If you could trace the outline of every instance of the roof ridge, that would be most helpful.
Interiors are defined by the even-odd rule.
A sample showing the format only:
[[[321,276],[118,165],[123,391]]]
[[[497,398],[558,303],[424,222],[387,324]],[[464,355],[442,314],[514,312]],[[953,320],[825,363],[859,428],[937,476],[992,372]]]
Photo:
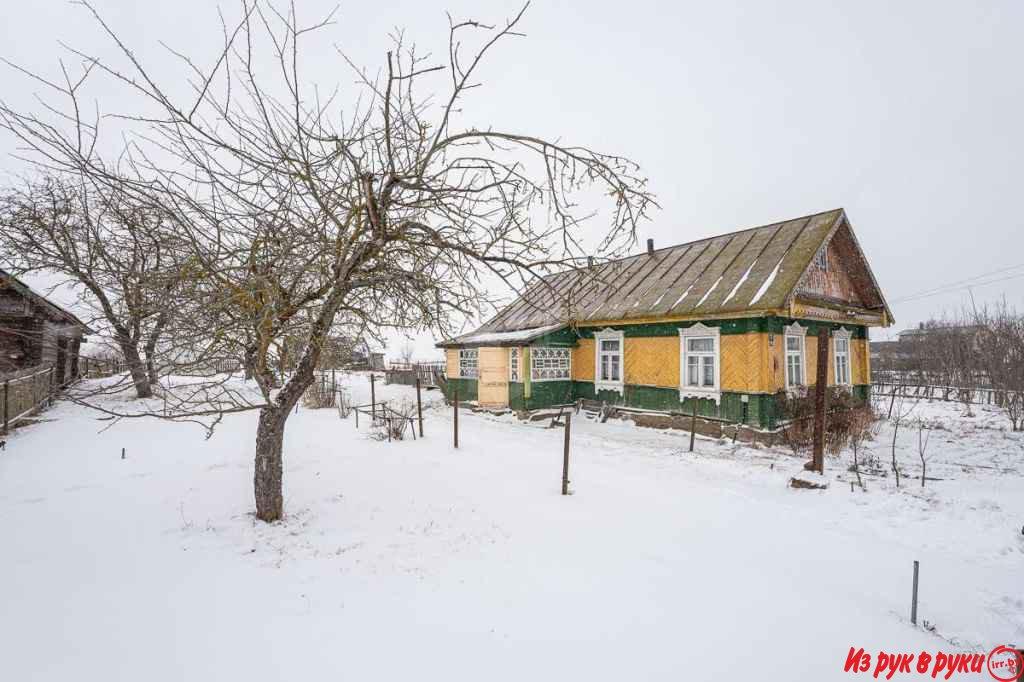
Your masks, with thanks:
[[[554,275],[559,275],[567,272],[583,270],[593,267],[600,267],[623,262],[629,259],[656,254],[660,252],[692,245],[724,237],[734,236],[742,233],[780,226],[785,223],[809,219],[831,213],[844,211],[844,207],[838,207],[829,210],[816,212],[800,216],[775,221],[752,227],[735,230],[685,242],[679,243],[657,248],[650,252],[642,252],[628,255],[594,264],[593,266],[585,265],[549,273],[544,278]]]

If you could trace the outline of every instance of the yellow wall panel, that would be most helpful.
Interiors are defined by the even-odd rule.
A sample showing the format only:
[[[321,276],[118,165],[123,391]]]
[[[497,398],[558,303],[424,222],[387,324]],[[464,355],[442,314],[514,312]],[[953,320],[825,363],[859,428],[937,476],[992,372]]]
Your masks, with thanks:
[[[446,373],[447,377],[459,377],[459,353],[458,349],[452,349],[450,348],[446,350],[446,362],[447,360]]]
[[[571,375],[573,380],[582,381],[594,381],[595,359],[594,355],[595,341],[592,339],[580,339],[579,346],[572,350],[571,367]]]
[[[851,373],[853,384],[870,384],[870,361],[868,340],[864,339],[853,339],[851,342]]]
[[[765,390],[762,386],[762,356],[760,350],[763,334],[751,333],[739,335],[725,335],[720,337],[720,350],[721,362],[720,377],[722,390],[742,392],[755,392]]]
[[[624,338],[624,377],[627,384],[678,388],[680,376],[680,341],[677,337]]]

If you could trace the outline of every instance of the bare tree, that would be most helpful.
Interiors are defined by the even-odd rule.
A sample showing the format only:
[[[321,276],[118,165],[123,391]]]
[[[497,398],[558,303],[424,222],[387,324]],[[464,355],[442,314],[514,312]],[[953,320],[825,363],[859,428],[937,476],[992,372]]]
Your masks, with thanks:
[[[0,199],[0,258],[17,272],[59,272],[84,289],[83,301],[109,329],[114,342],[126,362],[138,398],[151,397],[153,384],[158,383],[157,346],[174,310],[172,303],[183,278],[181,263],[165,228],[169,218],[160,208],[112,187],[51,175],[38,182],[8,190]]]
[[[525,8],[499,28],[474,21],[450,21],[446,64],[433,64],[397,33],[377,75],[352,65],[361,92],[342,105],[342,92],[303,84],[301,45],[314,38],[329,22],[300,25],[293,8],[284,13],[262,2],[244,2],[242,17],[224,29],[225,42],[213,61],[177,52],[189,77],[191,96],[178,97],[179,87],[165,87],[89,4],[84,5],[121,53],[119,62],[72,50],[88,67],[82,78],[56,83],[37,77],[64,101],[46,104],[64,120],[59,124],[0,105],[0,122],[47,164],[80,173],[156,204],[174,217],[179,236],[188,246],[192,280],[180,331],[191,359],[241,355],[261,394],[253,400],[230,393],[222,383],[214,395],[189,388],[194,407],[178,414],[199,417],[258,407],[254,482],[257,518],[270,522],[282,516],[283,435],[290,411],[312,381],[326,340],[340,320],[378,330],[389,327],[434,327],[446,333],[467,315],[477,314],[492,304],[482,283],[490,277],[519,290],[536,275],[583,262],[585,229],[590,218],[606,222],[597,251],[612,255],[635,242],[637,225],[656,204],[637,165],[625,158],[535,135],[462,124],[468,96],[480,86],[480,68],[493,47],[518,35]],[[116,119],[137,129],[115,175],[94,153],[100,123],[81,118],[80,91],[90,74],[112,78],[138,99]],[[302,339],[285,352],[296,360],[290,376],[278,390],[272,363],[284,337]],[[610,209],[597,210],[593,198],[610,197]],[[467,54],[467,43],[476,37],[479,46]]]
[[[928,425],[924,419],[919,419],[917,423],[918,437],[918,452],[921,463],[921,486],[925,488],[926,474],[926,470],[928,458],[926,454],[931,432]]]
[[[414,358],[415,349],[412,343],[407,341],[401,346],[399,357],[400,361],[406,364],[410,364]]]
[[[853,464],[852,468],[857,477],[858,484],[863,490],[864,484],[861,476],[859,456],[866,441],[873,439],[878,429],[878,418],[870,406],[865,406],[858,409],[851,410],[849,421],[848,441],[853,453]]]
[[[976,353],[1000,405],[1010,420],[1014,431],[1024,430],[1024,318],[1004,302],[974,312],[975,323],[980,329],[976,341]]]
[[[907,398],[902,395],[895,397],[890,409],[890,422],[893,427],[893,433],[891,447],[891,467],[896,479],[896,487],[900,488],[900,470],[898,465],[896,444],[900,427],[904,424],[911,415],[918,404],[917,400],[908,403]]]

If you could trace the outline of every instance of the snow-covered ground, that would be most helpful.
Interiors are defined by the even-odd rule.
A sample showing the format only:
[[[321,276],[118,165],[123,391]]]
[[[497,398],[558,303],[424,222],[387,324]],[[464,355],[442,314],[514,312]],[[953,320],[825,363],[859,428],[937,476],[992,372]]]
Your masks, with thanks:
[[[988,651],[1000,643],[1024,643],[1024,440],[996,413],[978,407],[969,419],[958,405],[922,402],[914,412],[946,427],[932,434],[927,487],[917,479],[916,431],[904,430],[897,445],[908,476],[897,492],[892,475],[866,477],[867,491],[849,490],[848,456],[827,460],[828,491],[793,490],[786,485],[803,463],[786,452],[701,439],[691,455],[686,434],[574,419],[571,471],[573,496],[560,497],[562,430],[463,411],[459,450],[451,448],[451,414],[431,391],[424,440],[381,443],[332,410],[299,410],[287,426],[285,458],[286,521],[268,526],[251,517],[254,414],[230,416],[209,441],[197,426],[127,419],[110,428],[81,406],[61,402],[43,415],[47,421],[15,431],[0,458],[0,677],[9,680],[585,680],[850,679],[842,670],[850,647],[891,651]],[[921,561],[920,612],[935,632],[909,624],[912,560]],[[886,464],[892,431],[885,427],[869,449]],[[358,399],[369,397],[365,376],[354,375],[351,388]],[[384,397],[412,396],[407,387],[378,387]]]

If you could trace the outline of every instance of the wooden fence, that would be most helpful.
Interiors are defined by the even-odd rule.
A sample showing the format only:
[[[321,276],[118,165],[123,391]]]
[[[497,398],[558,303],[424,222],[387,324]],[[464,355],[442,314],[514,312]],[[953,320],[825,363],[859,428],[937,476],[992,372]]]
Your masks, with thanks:
[[[899,397],[946,401],[976,404],[1002,406],[1007,402],[1008,392],[990,388],[960,387],[924,384],[891,383],[877,381],[872,383],[872,394],[877,397]]]
[[[19,421],[29,417],[45,405],[52,402],[59,387],[56,380],[55,367],[53,365],[34,368],[27,373],[3,379],[0,397],[2,412],[2,425],[4,434],[8,433],[9,429]]]
[[[418,377],[421,385],[426,388],[439,387],[439,379],[443,379],[446,367],[446,363],[442,361],[437,362],[417,363],[391,363],[385,373],[385,384],[415,385]]]

